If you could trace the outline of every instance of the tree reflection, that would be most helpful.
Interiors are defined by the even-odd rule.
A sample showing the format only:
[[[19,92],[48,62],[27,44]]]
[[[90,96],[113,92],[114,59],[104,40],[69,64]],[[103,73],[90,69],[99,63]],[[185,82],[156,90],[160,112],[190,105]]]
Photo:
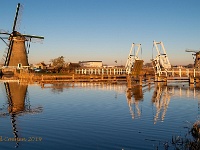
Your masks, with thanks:
[[[63,92],[64,90],[64,89],[72,87],[74,87],[74,83],[66,83],[62,82],[58,82],[56,83],[44,83],[40,84],[41,88],[49,88],[53,94],[59,94]]]
[[[52,93],[57,94],[62,93],[63,92],[64,84],[65,83],[54,83],[56,84],[52,84],[52,88],[51,89]]]

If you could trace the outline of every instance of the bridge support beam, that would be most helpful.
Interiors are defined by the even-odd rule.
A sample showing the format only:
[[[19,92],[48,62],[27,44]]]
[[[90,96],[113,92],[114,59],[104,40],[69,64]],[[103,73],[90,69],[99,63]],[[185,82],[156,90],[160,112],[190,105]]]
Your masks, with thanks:
[[[194,77],[190,77],[189,83],[192,84],[194,84]]]
[[[126,79],[127,77],[127,86],[129,90],[130,88],[131,90],[132,86],[131,82],[132,84],[131,77],[130,75],[127,75]]]

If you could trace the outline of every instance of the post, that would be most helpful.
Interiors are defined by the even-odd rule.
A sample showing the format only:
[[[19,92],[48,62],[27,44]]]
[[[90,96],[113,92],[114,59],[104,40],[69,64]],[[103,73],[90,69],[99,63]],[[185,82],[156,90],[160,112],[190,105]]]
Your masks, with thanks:
[[[189,80],[190,84],[194,84],[194,78],[192,77],[190,77],[190,82]]]
[[[158,77],[155,73],[154,79],[156,79],[153,81],[157,82],[158,81]]]
[[[104,79],[104,75],[102,73],[101,78],[102,81]]]
[[[149,75],[148,80],[149,84],[151,84],[151,79]]]
[[[139,85],[142,86],[142,76],[140,76],[139,79]]]
[[[188,78],[189,76],[189,69],[186,69],[186,72]]]
[[[181,69],[179,69],[179,77],[181,77]]]
[[[74,73],[72,76],[72,81],[74,81]]]
[[[131,76],[129,75],[126,76],[127,80],[127,85],[128,89],[131,89],[132,85],[131,87]]]

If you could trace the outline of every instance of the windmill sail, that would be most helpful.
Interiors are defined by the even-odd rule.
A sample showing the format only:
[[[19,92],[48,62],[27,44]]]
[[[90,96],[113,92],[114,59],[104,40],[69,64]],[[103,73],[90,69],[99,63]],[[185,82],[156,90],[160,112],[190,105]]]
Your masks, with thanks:
[[[16,26],[19,12],[20,7],[20,3],[18,3],[16,11],[16,13],[13,25],[13,29],[12,30],[13,32],[16,31]]]
[[[45,38],[42,36],[30,35],[26,34],[22,34],[18,32],[16,28],[18,28],[17,26],[19,23],[19,18],[20,20],[19,14],[21,14],[21,7],[20,3],[18,3],[14,20],[13,24],[12,33],[2,32],[0,30],[0,34],[7,35],[9,35],[9,39],[8,37],[9,43],[7,44],[3,38],[0,38],[8,47],[8,50],[6,56],[5,54],[5,59],[4,66],[8,66],[15,67],[19,66],[20,63],[20,66],[27,66],[28,68],[29,64],[28,61],[28,57],[26,48],[25,43],[27,41],[31,42],[31,39],[37,39],[41,40]]]

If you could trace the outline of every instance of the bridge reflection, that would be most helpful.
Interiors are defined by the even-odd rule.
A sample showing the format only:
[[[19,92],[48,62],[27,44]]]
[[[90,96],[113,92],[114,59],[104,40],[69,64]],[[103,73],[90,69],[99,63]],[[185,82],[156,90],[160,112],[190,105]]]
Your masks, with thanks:
[[[43,109],[42,107],[31,108],[30,102],[28,94],[28,84],[24,84],[16,82],[6,82],[4,83],[6,94],[6,101],[7,101],[3,108],[0,109],[0,117],[10,116],[12,127],[14,137],[16,142],[16,146],[14,147],[18,147],[19,146],[19,142],[18,139],[19,139],[17,127],[17,116],[21,115],[30,114],[40,113],[44,110]]]
[[[136,119],[142,117],[142,106],[145,98],[145,101],[149,101],[153,109],[153,121],[155,125],[158,121],[164,121],[170,101],[172,97],[191,97],[200,99],[200,92],[196,92],[200,90],[200,85],[189,85],[188,83],[184,82],[170,82],[166,83],[162,82],[157,82],[153,84],[148,84],[144,86],[137,85],[132,88],[127,88],[126,84],[118,84],[106,83],[108,84],[98,82],[94,83],[86,82],[80,82],[76,83],[72,82],[73,83],[62,83],[44,84],[40,84],[42,89],[43,88],[49,88],[54,93],[61,93],[66,91],[63,89],[74,88],[88,88],[94,90],[116,91],[115,99],[116,97],[117,99],[117,94],[124,94],[125,92],[126,96],[127,102],[132,119]],[[150,92],[147,94],[143,94],[148,91]],[[21,93],[26,93],[25,91],[21,91]],[[21,99],[25,98],[21,96]]]
[[[134,88],[128,89],[127,88],[126,95],[127,101],[129,109],[132,119],[136,119],[142,117],[142,104],[144,99],[149,99],[143,96],[146,91],[150,91],[153,87],[154,90],[151,97],[151,101],[153,109],[153,121],[155,125],[158,121],[164,121],[167,111],[170,101],[172,97],[186,97],[195,98],[199,99],[198,104],[198,109],[200,109],[200,91],[200,85],[193,86],[189,86],[189,84],[185,82],[181,82],[177,84],[176,82],[167,83],[161,82],[157,82],[156,84],[150,85],[146,87],[139,86],[134,86]]]
[[[154,124],[159,120],[164,121],[165,116],[167,111],[168,106],[170,101],[171,91],[172,90],[170,86],[169,88],[165,83],[157,83],[155,86],[155,87],[152,98],[152,102],[154,105],[156,109],[156,113],[154,117]]]
[[[132,117],[132,119],[137,118],[139,118],[141,115],[141,111],[139,107],[139,104],[142,100],[143,102],[143,95],[142,86],[139,85],[135,86],[136,87],[130,89],[129,87],[126,93],[127,101],[129,108],[130,113]]]

